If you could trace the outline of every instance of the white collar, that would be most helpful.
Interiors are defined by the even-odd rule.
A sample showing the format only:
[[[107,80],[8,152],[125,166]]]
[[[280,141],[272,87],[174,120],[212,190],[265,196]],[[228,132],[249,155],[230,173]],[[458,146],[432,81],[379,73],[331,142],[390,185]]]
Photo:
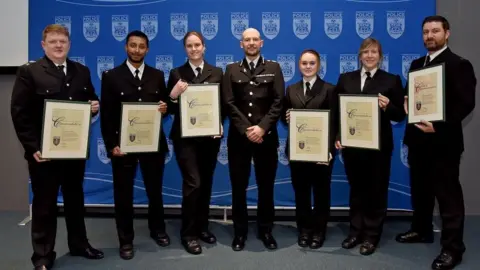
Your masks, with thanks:
[[[377,67],[373,69],[370,72],[371,76],[369,77],[373,77],[376,72],[377,72],[378,68]],[[367,76],[366,75],[366,70],[363,66],[361,72],[361,77]]]
[[[257,58],[253,59],[255,60],[249,60],[247,57],[246,60],[249,67],[250,67],[250,62],[253,62],[256,68],[258,63],[258,62],[260,58],[260,55],[258,55]]]
[[[431,54],[430,55],[430,61],[434,61],[432,60],[439,55],[449,47],[446,44],[443,48]],[[427,52],[427,56],[429,55]]]
[[[303,83],[305,89],[306,87],[306,82],[309,82],[310,84],[310,88],[311,90],[313,86],[317,79],[316,75],[315,77],[314,77],[309,81],[305,80],[305,78],[303,78]]]
[[[189,60],[188,62],[193,71],[195,72],[197,67],[200,67],[201,69],[202,72],[204,68],[204,62],[203,60],[199,66],[197,66],[193,65]]]
[[[135,72],[137,68],[136,68],[127,60],[126,62],[132,74],[135,76]],[[145,66],[144,62],[142,62],[141,66],[138,68],[139,72],[139,76],[140,78],[142,74],[143,74]]]

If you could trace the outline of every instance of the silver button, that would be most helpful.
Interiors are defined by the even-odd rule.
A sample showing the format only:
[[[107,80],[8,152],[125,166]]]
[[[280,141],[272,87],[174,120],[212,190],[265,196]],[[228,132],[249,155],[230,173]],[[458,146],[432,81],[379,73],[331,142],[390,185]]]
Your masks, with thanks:
[[[249,106],[252,106],[252,103],[249,103]]]
[[[251,95],[253,95],[253,92],[248,93]]]
[[[138,88],[139,92],[141,89],[140,85]]]
[[[255,83],[252,81],[250,81],[250,84],[253,85]]]
[[[49,93],[49,90],[46,90],[46,93]]]
[[[122,93],[121,91],[121,95],[124,95],[123,91]]]
[[[242,80],[238,80],[239,84],[241,81]]]
[[[246,72],[246,69],[244,67],[243,72]]]
[[[116,131],[116,134],[118,134],[118,131]]]
[[[248,117],[251,117],[253,115],[250,113],[248,113]]]
[[[87,90],[86,86],[85,88],[84,86],[84,90]]]
[[[70,100],[72,100],[72,97],[69,97]]]
[[[70,86],[68,82],[66,85],[68,88]]]
[[[265,83],[268,81],[264,80]]]
[[[155,92],[158,93],[158,91]]]
[[[138,101],[142,101],[141,97],[140,99],[139,97]]]

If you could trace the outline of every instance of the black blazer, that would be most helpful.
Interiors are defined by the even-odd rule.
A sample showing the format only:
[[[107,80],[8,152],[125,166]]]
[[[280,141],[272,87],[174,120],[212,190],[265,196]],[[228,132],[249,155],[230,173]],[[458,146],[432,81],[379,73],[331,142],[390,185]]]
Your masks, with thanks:
[[[287,87],[283,105],[283,110],[281,118],[284,123],[288,125],[286,122],[286,111],[289,109],[313,109],[330,110],[330,139],[329,148],[333,157],[336,151],[334,146],[336,135],[338,132],[338,123],[335,119],[336,114],[332,112],[336,111],[335,86],[322,80],[318,75],[316,80],[311,88],[312,96],[306,98],[304,94],[303,79],[298,82]],[[289,139],[288,137],[285,151],[288,156],[289,154]]]
[[[171,70],[167,84],[168,96],[176,84],[180,79],[190,84],[213,83],[222,83],[223,72],[221,68],[213,66],[204,61],[204,66],[202,72],[201,77],[197,79],[195,78],[195,74],[190,65],[188,61],[183,65],[178,67]],[[168,97],[168,109],[169,113],[178,115],[174,119],[169,137],[173,140],[181,138],[180,126],[179,105],[177,101],[173,101]],[[221,96],[220,98],[222,121],[223,122],[225,115],[224,108]],[[220,96],[222,91],[220,84]]]
[[[385,96],[390,100],[385,112],[380,108],[380,143],[381,151],[392,151],[394,147],[392,128],[390,121],[401,122],[405,117],[405,112],[403,108],[404,95],[403,86],[399,75],[392,74],[380,69],[377,69],[370,83],[361,92],[361,70],[341,74],[336,87],[337,94],[369,94],[378,95],[379,93]]]
[[[426,134],[412,124],[407,125],[405,132],[404,143],[412,148],[419,148],[429,146],[433,149],[437,149],[441,152],[458,154],[464,151],[464,147],[462,125],[462,120],[472,112],[475,106],[475,91],[477,82],[473,67],[469,61],[457,55],[448,48],[430,62],[429,66],[438,64],[445,63],[445,95],[446,109],[445,107],[446,118],[446,122],[433,122],[435,133]],[[413,61],[410,67],[410,72],[423,67],[426,58],[425,56]],[[406,88],[408,90],[408,82]]]
[[[89,68],[79,63],[66,59],[67,74],[64,78],[53,62],[45,56],[37,61],[32,63],[28,63],[19,67],[13,89],[11,100],[11,115],[16,133],[25,151],[25,158],[28,160],[33,160],[33,155],[36,151],[40,151],[44,104],[45,99],[80,101],[99,100],[92,83]]]
[[[157,102],[162,101],[166,102],[168,96],[166,91],[164,73],[161,71],[145,64],[144,71],[140,82],[137,81],[124,60],[124,63],[102,74],[101,111],[101,131],[109,157],[114,147],[119,146],[120,140],[121,102]],[[162,125],[160,147],[160,151],[164,153],[168,152],[168,147]]]

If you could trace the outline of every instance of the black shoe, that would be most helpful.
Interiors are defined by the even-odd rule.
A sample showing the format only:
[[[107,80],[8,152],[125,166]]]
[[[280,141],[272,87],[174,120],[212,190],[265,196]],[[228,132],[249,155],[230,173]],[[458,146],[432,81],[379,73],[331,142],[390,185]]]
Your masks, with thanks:
[[[150,237],[156,242],[156,244],[162,247],[165,247],[170,245],[170,239],[168,235],[164,232],[156,232],[154,233],[150,233]]]
[[[432,269],[441,270],[452,269],[462,261],[462,256],[454,256],[454,255],[447,252],[441,252],[436,258],[433,262],[431,266]]]
[[[204,231],[200,233],[199,237],[202,241],[207,243],[210,244],[214,244],[216,241],[216,237],[209,231]]]
[[[356,246],[360,243],[360,239],[358,237],[352,236],[350,236],[343,240],[342,244],[342,248],[346,249],[350,249],[355,247]]]
[[[71,250],[70,253],[71,256],[80,256],[84,257],[88,259],[92,259],[97,260],[95,259],[100,259],[104,258],[104,253],[101,251],[96,249],[89,245],[88,246],[88,247],[82,250]]]
[[[370,255],[374,253],[376,249],[376,245],[369,241],[365,241],[361,244],[360,249],[360,254],[365,256]]]
[[[121,245],[119,252],[121,258],[125,260],[129,260],[133,258],[134,257],[134,253],[133,246],[132,244],[124,244],[126,245]]]
[[[323,246],[323,244],[325,240],[325,236],[320,234],[314,234],[312,237],[311,242],[309,246],[312,249],[317,249]]]
[[[244,249],[246,240],[248,238],[245,236],[235,236],[232,242],[232,249],[235,251],[240,251]]]
[[[432,232],[425,234],[421,234],[417,232],[410,230],[409,231],[397,235],[395,239],[397,242],[404,243],[433,243],[434,239],[433,232]]]
[[[270,233],[262,233],[258,235],[258,239],[260,239],[263,243],[266,248],[272,250],[277,249],[277,243],[272,234]]]
[[[201,254],[202,253],[202,249],[200,245],[196,239],[192,239],[190,240],[183,240],[181,241],[183,246],[188,253],[195,255]]]
[[[304,248],[309,246],[311,239],[310,240],[310,235],[307,233],[302,233],[298,236],[298,240],[297,242],[300,247],[304,247]]]

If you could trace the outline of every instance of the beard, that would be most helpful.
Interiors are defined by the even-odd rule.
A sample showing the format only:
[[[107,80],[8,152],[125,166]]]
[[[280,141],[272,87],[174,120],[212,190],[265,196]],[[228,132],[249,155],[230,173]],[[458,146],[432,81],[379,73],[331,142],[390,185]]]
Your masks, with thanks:
[[[427,40],[427,42],[424,42],[424,44],[425,48],[429,51],[437,51],[444,47],[446,43],[446,41],[445,40],[439,41],[441,42],[434,40]],[[430,44],[427,43],[430,42]]]
[[[253,57],[259,55],[260,51],[258,48],[253,52],[249,52],[249,50],[247,49],[243,50],[245,51],[245,55],[248,56]]]

